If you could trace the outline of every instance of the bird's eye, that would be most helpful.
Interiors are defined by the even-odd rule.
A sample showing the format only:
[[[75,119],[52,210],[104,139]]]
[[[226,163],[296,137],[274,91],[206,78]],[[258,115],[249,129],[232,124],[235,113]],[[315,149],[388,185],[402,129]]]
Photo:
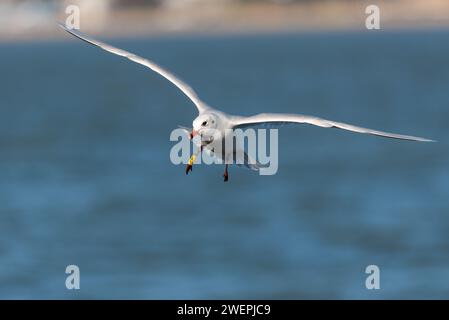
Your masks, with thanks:
[[[202,124],[202,126],[206,126],[207,125],[207,121],[204,121]]]

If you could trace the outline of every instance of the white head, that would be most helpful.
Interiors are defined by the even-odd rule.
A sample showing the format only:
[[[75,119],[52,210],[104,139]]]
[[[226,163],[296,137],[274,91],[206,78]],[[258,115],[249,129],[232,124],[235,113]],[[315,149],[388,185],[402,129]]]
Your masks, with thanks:
[[[192,138],[197,135],[201,135],[203,137],[209,137],[213,136],[216,132],[216,130],[218,127],[218,118],[215,114],[209,113],[205,113],[200,115],[195,119],[194,120],[192,124],[193,125],[193,129],[191,135]]]

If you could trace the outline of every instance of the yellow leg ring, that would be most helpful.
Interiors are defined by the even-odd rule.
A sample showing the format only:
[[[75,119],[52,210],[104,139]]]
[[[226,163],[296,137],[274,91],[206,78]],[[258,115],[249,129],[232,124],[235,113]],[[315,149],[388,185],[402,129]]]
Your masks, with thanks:
[[[196,155],[192,155],[188,162],[189,165],[193,165],[194,162],[196,158]]]

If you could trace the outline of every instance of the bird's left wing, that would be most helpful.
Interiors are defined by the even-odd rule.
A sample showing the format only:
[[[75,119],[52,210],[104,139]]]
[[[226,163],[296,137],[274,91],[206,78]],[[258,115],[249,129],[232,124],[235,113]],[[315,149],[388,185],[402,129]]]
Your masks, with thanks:
[[[97,46],[104,50],[109,52],[126,58],[132,61],[145,66],[159,74],[172,83],[177,87],[193,102],[200,113],[209,108],[206,104],[201,101],[194,90],[188,85],[184,82],[168,71],[164,69],[155,63],[149,60],[143,58],[134,54],[121,49],[116,48],[105,43],[92,39],[87,36],[80,33],[72,29],[68,29],[67,27],[62,24],[59,24],[61,28],[78,38],[90,44]]]
[[[232,124],[233,128],[243,128],[257,126],[279,126],[285,124],[309,124],[327,128],[337,128],[354,132],[368,134],[390,138],[415,141],[428,142],[433,142],[433,140],[414,136],[404,135],[374,130],[344,123],[327,120],[311,116],[296,114],[278,114],[266,113],[264,114],[260,114],[248,117],[234,117],[232,120]]]

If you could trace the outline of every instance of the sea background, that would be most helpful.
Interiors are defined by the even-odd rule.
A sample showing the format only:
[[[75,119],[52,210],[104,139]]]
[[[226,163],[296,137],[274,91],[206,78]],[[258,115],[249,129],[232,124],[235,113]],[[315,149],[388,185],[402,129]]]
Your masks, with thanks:
[[[418,143],[393,140],[304,125],[283,127],[279,133],[279,169],[276,175],[266,176],[231,166],[229,183],[222,182],[222,166],[195,166],[191,175],[185,176],[184,167],[171,164],[169,133],[179,125],[189,126],[197,111],[173,85],[143,67],[104,52],[75,39],[0,43],[0,298],[39,299],[123,298],[128,299],[314,299],[448,298],[449,294],[449,38],[448,30],[398,31],[382,32],[324,32],[241,35],[192,35],[105,39],[112,44],[157,61],[194,87],[203,101],[230,114],[248,115],[261,112],[280,112],[308,114],[376,129],[437,139],[438,143]],[[381,268],[380,290],[365,289],[365,267],[374,264]],[[67,290],[65,268],[74,263],[81,271],[81,290]]]

